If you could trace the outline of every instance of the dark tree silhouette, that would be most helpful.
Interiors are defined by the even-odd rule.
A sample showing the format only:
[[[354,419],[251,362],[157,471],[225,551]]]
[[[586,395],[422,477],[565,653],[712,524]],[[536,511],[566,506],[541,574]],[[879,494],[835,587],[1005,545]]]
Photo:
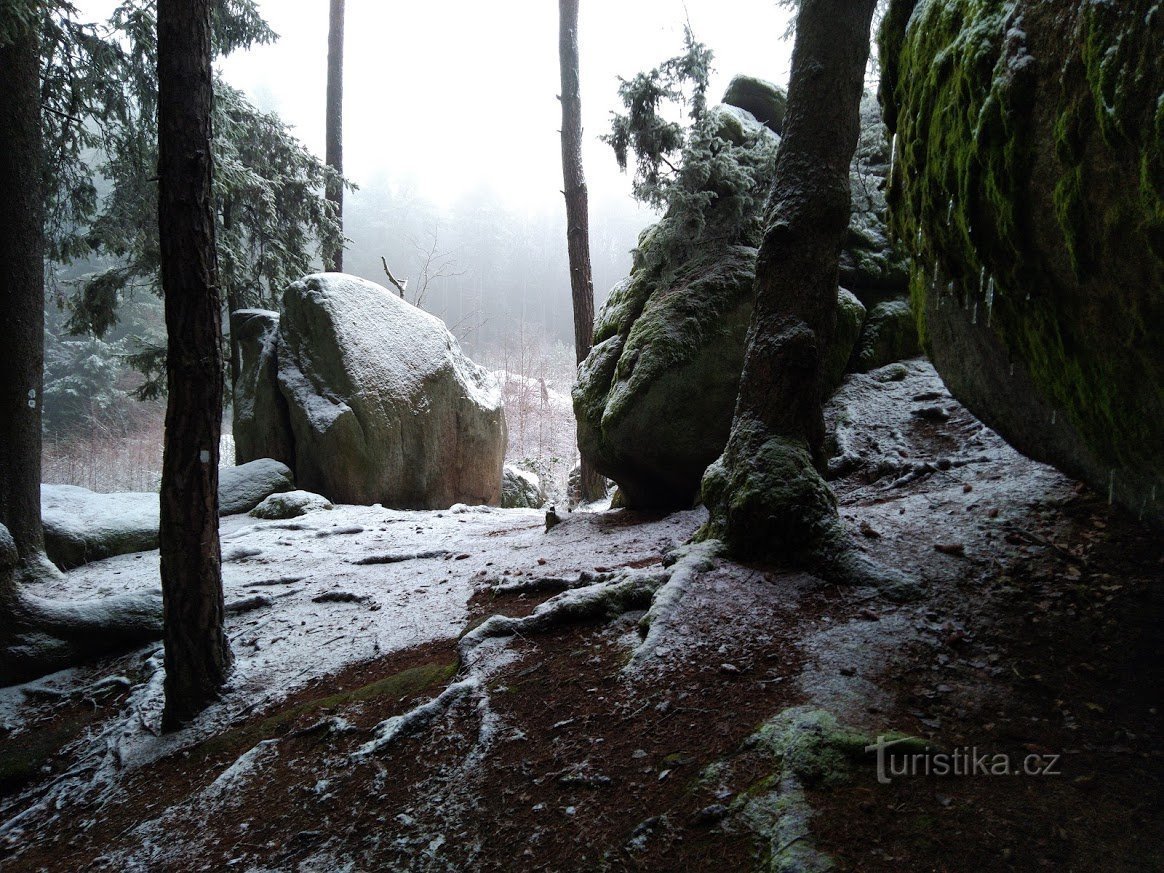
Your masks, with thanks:
[[[4,216],[0,223],[0,261],[5,279],[0,284],[0,329],[4,336],[0,348],[0,470],[0,523],[9,529],[24,568],[29,569],[43,561],[40,490],[41,468],[41,423],[44,346],[43,198],[41,188],[42,144],[40,126],[38,28],[29,25],[8,44],[0,44],[0,135],[5,143],[0,150],[0,191],[4,191]]]
[[[836,581],[863,581],[905,588],[905,580],[873,563],[856,551],[839,519],[834,496],[816,468],[823,460],[822,357],[835,329],[839,256],[850,218],[851,200],[849,169],[859,134],[859,111],[876,0],[802,0],[797,24],[784,135],[778,156],[757,268],[755,306],[748,334],[746,356],[730,438],[724,454],[705,474],[702,493],[711,515],[703,535],[723,539],[730,553],[740,558],[774,560],[804,567]]]
[[[325,268],[338,272],[343,270],[343,184],[342,179],[343,157],[342,125],[343,103],[343,69],[345,0],[330,0],[326,105],[326,164],[335,170],[335,176],[327,182],[327,199],[334,204],[340,231],[334,248],[325,254]]]
[[[578,39],[577,35],[579,0],[559,0],[559,46],[562,118],[561,139],[564,190],[567,218],[567,241],[573,308],[576,360],[580,365],[592,348],[594,319],[594,297],[588,226],[588,196],[581,156],[582,135]],[[603,479],[584,454],[581,458],[581,495],[584,500],[596,500],[604,495]]]
[[[168,336],[167,373],[168,394],[160,505],[160,543],[165,632],[166,700],[162,726],[169,730],[189,720],[216,696],[233,660],[224,630],[218,504],[218,470],[223,384],[220,307],[216,276],[212,190],[212,141],[211,0],[158,0],[159,165],[159,221],[162,280]]]

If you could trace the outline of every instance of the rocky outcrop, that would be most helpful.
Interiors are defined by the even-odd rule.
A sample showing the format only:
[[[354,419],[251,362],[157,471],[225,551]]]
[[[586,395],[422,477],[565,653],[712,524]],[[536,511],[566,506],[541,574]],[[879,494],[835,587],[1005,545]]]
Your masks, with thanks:
[[[596,321],[593,351],[582,365],[574,395],[580,447],[602,473],[616,482],[627,507],[686,507],[697,498],[704,469],[722,453],[731,425],[751,315],[757,250],[762,230],[763,208],[779,138],[749,113],[742,98],[738,104],[710,108],[692,142],[715,136],[721,143],[709,164],[701,192],[713,196],[687,200],[706,205],[674,209],[640,236],[631,275],[612,290]],[[888,168],[888,149],[877,114],[870,110],[862,163],[854,162],[855,185],[867,186],[868,196],[857,198],[851,239],[879,255],[851,254],[849,276],[860,290],[855,294],[840,290],[836,331],[825,353],[824,377],[828,391],[835,389],[849,365],[865,318],[866,305],[875,305],[892,296],[895,280],[899,294],[905,294],[905,272],[888,248],[881,183]],[[693,146],[684,153],[684,164],[707,159]],[[753,93],[736,80],[727,95]],[[740,178],[752,179],[750,190],[740,189]]]
[[[262,458],[270,458],[290,466],[294,465],[294,449],[291,438],[290,418],[286,402],[278,388],[277,349],[279,338],[279,314],[270,310],[245,309],[231,313],[230,322],[240,360],[234,384],[232,433],[234,437],[236,462],[240,464]]]
[[[60,569],[65,570],[109,557],[159,548],[159,499],[157,493],[135,492],[99,493],[75,486],[43,484],[41,488],[42,519],[47,556]],[[219,472],[219,508],[221,516],[248,512],[269,495],[294,488],[290,470],[285,465],[271,459],[260,459],[235,467],[221,468]]]
[[[880,37],[886,121],[896,133],[896,161],[890,193],[896,233],[913,248],[912,298],[926,349],[949,388],[968,408],[1022,452],[1080,478],[1143,518],[1164,521],[1164,340],[1158,326],[1164,316],[1164,108],[1164,8],[1150,0],[1066,5],[1045,0],[984,4],[962,0],[894,0]]]
[[[274,494],[267,497],[248,513],[253,517],[272,520],[295,518],[317,510],[329,510],[334,508],[333,504],[321,495],[302,490],[295,490],[287,492]]]
[[[396,508],[437,509],[460,503],[496,505],[500,501],[502,463],[507,433],[497,380],[466,357],[441,321],[373,283],[344,274],[315,274],[287,288],[276,344],[269,340],[269,328],[253,331],[243,360],[260,360],[256,373],[277,369],[277,390],[265,375],[238,381],[236,405],[256,412],[255,422],[243,425],[263,439],[291,445],[297,484],[336,503],[379,504]],[[260,396],[276,390],[287,411],[284,419],[275,398]],[[264,419],[259,411],[265,409],[274,420]]]
[[[546,494],[541,485],[540,478],[535,474],[512,465],[505,465],[503,470],[501,507],[506,508],[540,508],[546,501]]]
[[[730,82],[722,99],[722,103],[746,111],[759,122],[777,134],[781,134],[787,107],[787,95],[783,88],[760,78],[744,75],[736,75]]]

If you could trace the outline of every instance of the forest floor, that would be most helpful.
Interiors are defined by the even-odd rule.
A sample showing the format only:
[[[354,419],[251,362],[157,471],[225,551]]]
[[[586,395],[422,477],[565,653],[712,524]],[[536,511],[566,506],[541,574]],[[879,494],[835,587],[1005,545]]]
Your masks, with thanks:
[[[924,871],[1164,869],[1161,690],[1164,686],[1164,556],[1158,536],[1086,489],[1012,451],[950,398],[929,365],[918,361],[851,378],[828,409],[837,451],[834,484],[844,519],[862,550],[924,583],[922,599],[896,603],[874,590],[839,588],[782,568],[671,556],[703,521],[702,509],[662,516],[623,511],[575,512],[547,533],[540,512],[462,508],[429,514],[345,506],[287,522],[224,519],[223,542],[235,675],[222,700],[180,733],[158,735],[161,671],[156,647],[0,692],[0,868],[7,870],[815,870]],[[521,616],[628,582],[659,583],[647,639],[640,624],[650,595],[553,622],[518,624],[470,649],[461,636],[494,614]],[[37,593],[75,598],[156,585],[157,555],[149,552],[88,565]],[[891,766],[878,781],[877,755],[864,750],[877,736],[917,738],[893,748],[919,753],[907,774]],[[961,773],[936,775],[940,755],[964,754]]]

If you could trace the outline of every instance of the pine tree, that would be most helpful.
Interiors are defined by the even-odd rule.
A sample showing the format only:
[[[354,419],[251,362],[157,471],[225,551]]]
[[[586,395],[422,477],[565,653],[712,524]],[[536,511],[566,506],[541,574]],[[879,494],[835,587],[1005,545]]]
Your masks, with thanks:
[[[342,132],[345,0],[330,0],[326,109],[326,164],[334,173],[327,186],[327,200],[333,204],[335,219],[339,227],[339,235],[325,251],[324,259],[327,269],[338,272],[343,271],[343,189],[341,181],[343,162],[343,141]]]
[[[225,633],[218,520],[218,470],[222,399],[221,358],[221,309],[216,279],[212,185],[213,171],[211,13],[209,0],[158,0],[158,130],[159,178],[158,220],[168,342],[167,368],[168,396],[160,503],[159,533],[165,629],[165,706],[162,725],[169,730],[186,722],[216,696],[233,660]]]

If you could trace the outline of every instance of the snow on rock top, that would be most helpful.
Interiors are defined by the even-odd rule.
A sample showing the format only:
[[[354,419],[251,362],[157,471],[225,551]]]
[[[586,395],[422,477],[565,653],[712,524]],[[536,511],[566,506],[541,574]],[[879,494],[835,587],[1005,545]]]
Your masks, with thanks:
[[[342,274],[311,274],[286,289],[277,353],[278,389],[286,401],[298,484],[335,502],[423,509],[445,508],[456,502],[494,504],[499,500],[506,433],[500,385],[488,371],[469,360],[441,321],[370,281]]]

